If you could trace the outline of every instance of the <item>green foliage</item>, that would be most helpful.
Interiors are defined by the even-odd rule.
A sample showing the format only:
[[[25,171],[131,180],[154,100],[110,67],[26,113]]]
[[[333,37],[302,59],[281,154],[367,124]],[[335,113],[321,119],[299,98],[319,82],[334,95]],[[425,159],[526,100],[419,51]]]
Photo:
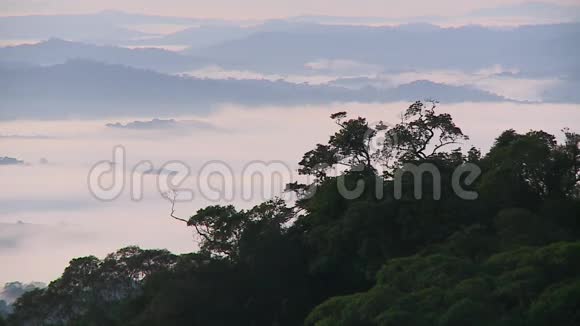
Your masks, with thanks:
[[[400,162],[423,160],[437,156],[439,150],[449,145],[458,144],[460,141],[469,139],[453,121],[452,117],[448,114],[436,114],[436,102],[431,102],[430,106],[418,101],[411,105],[407,110],[403,116],[403,121],[387,132],[393,142],[395,149],[399,152],[396,156]]]
[[[535,325],[544,325],[548,324],[565,325],[580,325],[580,279],[575,279],[555,285],[545,290],[533,304],[530,309],[530,316]]]
[[[521,135],[510,129],[499,136],[487,154],[473,147],[465,153],[460,149],[445,150],[467,138],[448,114],[437,114],[435,105],[416,102],[408,108],[400,122],[391,128],[382,122],[372,127],[364,118],[348,119],[345,111],[332,115],[339,129],[325,145],[320,144],[305,154],[300,164],[300,173],[316,176],[316,180],[310,185],[292,184],[287,188],[303,195],[293,208],[277,198],[247,210],[217,205],[198,210],[187,222],[200,239],[200,252],[176,256],[161,250],[144,250],[134,247],[123,248],[101,260],[91,256],[74,259],[61,277],[46,288],[25,293],[14,305],[15,311],[8,321],[9,325],[194,325],[206,326],[237,325],[395,326],[514,325],[580,325],[580,202],[579,198],[580,136],[565,129],[564,143],[559,144],[554,136],[538,130]],[[431,163],[441,171],[441,197],[436,201],[432,195],[433,178],[423,178],[423,198],[415,199],[412,175],[403,175],[401,200],[393,198],[394,171],[407,163]],[[477,164],[483,173],[474,183],[464,187],[480,194],[476,200],[464,200],[455,195],[450,178],[457,167],[467,162]],[[352,190],[360,181],[367,185],[359,197],[347,199],[338,190],[340,184]],[[345,165],[346,169],[340,177],[328,176],[328,168]],[[375,148],[377,140],[384,136],[384,143]]]
[[[187,225],[194,227],[195,231],[201,238],[201,251],[206,252],[212,255],[227,257],[234,259],[239,257],[241,245],[244,237],[249,238],[243,233],[255,231],[256,228],[274,228],[280,231],[286,227],[283,225],[293,217],[291,208],[286,207],[285,202],[279,199],[275,199],[264,203],[255,207],[250,210],[244,210],[238,211],[232,206],[211,206],[198,210],[197,213],[190,218]]]
[[[31,324],[54,325],[79,323],[84,325],[82,321],[93,316],[102,320],[106,320],[108,324],[114,324],[116,307],[123,301],[136,297],[141,293],[141,286],[150,275],[167,270],[175,263],[177,257],[164,250],[145,250],[135,247],[127,247],[109,255],[103,260],[91,256],[73,259],[60,278],[50,283],[47,288],[34,290],[26,293],[14,304],[14,312],[9,321],[17,325],[24,324]]]
[[[566,143],[562,145],[557,144],[554,136],[542,131],[531,131],[525,134],[518,134],[513,130],[508,130],[501,134],[482,162],[488,172],[482,177],[481,190],[483,194],[495,200],[498,205],[536,208],[536,204],[547,198],[562,198],[577,193],[579,177],[580,157],[578,153],[579,138],[577,134],[566,132]]]
[[[10,305],[9,306],[5,300],[0,300],[0,323],[3,322],[4,318],[8,316],[11,313],[12,309]]]
[[[489,324],[490,314],[491,312],[487,306],[480,302],[475,302],[467,297],[466,299],[462,299],[453,304],[441,317],[438,324],[444,326],[462,326],[466,325],[481,326]]]
[[[388,175],[392,175],[393,170],[406,162],[415,162],[419,160],[436,159],[445,155],[439,151],[450,145],[469,139],[455,123],[449,114],[436,114],[436,102],[431,102],[430,106],[418,101],[412,104],[406,111],[401,122],[391,128],[381,121],[374,126],[369,125],[365,118],[342,120],[348,117],[345,111],[336,113],[330,116],[340,128],[329,140],[327,145],[317,144],[316,148],[304,154],[303,159],[299,162],[301,174],[314,175],[319,181],[326,178],[327,170],[338,165],[345,166],[352,171],[376,171],[378,167]]]
[[[235,251],[240,238],[243,227],[245,221],[242,214],[236,210],[234,206],[209,206],[209,207],[201,209],[193,216],[189,220],[187,225],[195,228],[196,232],[202,239],[201,250],[220,255],[232,256],[237,254]]]
[[[532,213],[529,210],[516,208],[505,209],[500,211],[494,220],[494,224],[501,246],[507,248],[522,245],[540,245],[564,238],[563,231],[561,231],[547,219]]]
[[[377,285],[367,292],[330,299],[313,310],[306,320],[306,325],[356,325],[352,321],[360,322],[365,325],[389,325],[398,322],[407,325],[499,325],[513,320],[513,316],[519,316],[521,323],[528,325],[545,325],[549,320],[556,321],[558,325],[576,325],[580,316],[578,310],[580,299],[580,270],[578,260],[580,253],[580,242],[568,243],[562,242],[543,247],[528,247],[494,255],[481,264],[474,264],[468,260],[450,256],[436,255],[407,257],[389,261],[378,274]],[[569,280],[561,284],[560,280]]]

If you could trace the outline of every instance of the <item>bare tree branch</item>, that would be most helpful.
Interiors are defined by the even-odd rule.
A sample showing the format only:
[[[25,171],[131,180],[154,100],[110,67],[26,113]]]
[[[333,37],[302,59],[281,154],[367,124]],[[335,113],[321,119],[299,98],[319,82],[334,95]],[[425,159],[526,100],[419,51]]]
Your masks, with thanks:
[[[447,142],[440,142],[440,144],[434,147],[434,148],[431,154],[429,155],[431,156],[435,155],[438,150],[443,147],[448,145],[455,144],[459,144],[459,142],[454,141],[451,141]]]
[[[169,197],[169,193],[167,193],[165,197],[169,200],[172,202],[170,203],[172,203],[170,216],[175,219],[182,222],[188,223],[188,220],[175,216],[175,203],[177,195],[175,192],[171,192],[173,193],[173,197],[171,198]]]

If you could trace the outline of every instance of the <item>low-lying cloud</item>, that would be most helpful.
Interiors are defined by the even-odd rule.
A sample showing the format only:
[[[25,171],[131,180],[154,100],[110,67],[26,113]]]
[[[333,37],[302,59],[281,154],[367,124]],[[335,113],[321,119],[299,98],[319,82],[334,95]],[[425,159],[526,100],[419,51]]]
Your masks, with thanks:
[[[0,166],[3,165],[23,165],[26,163],[23,161],[15,158],[9,157],[0,157]]]
[[[137,121],[129,122],[124,124],[119,122],[106,124],[107,127],[112,128],[122,129],[137,130],[164,130],[187,129],[213,130],[217,128],[211,124],[206,122],[195,120],[183,120],[167,119],[163,119],[153,118],[155,119],[144,121]]]

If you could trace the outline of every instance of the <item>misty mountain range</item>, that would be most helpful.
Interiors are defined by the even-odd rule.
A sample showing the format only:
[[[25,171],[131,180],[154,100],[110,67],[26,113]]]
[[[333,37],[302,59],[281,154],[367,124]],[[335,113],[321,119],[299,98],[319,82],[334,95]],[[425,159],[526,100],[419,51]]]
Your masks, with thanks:
[[[243,68],[264,72],[293,72],[304,71],[304,64],[321,58],[328,59],[346,59],[367,64],[379,65],[387,70],[432,69],[454,69],[472,71],[496,65],[518,69],[527,73],[541,76],[566,74],[572,69],[577,71],[579,64],[576,55],[580,49],[580,24],[557,24],[550,25],[524,26],[512,29],[499,29],[476,26],[468,26],[455,28],[442,28],[429,25],[407,25],[395,27],[335,26],[318,25],[310,29],[282,32],[261,32],[239,40],[230,41],[204,49],[188,52],[197,56],[209,58],[224,67],[239,69]]]
[[[511,19],[520,18],[528,18],[538,23],[547,22],[569,22],[580,21],[580,6],[562,5],[550,3],[536,2],[522,2],[520,3],[479,9],[466,14],[461,18],[469,18],[473,19],[482,18],[507,18]],[[306,16],[292,17],[289,21],[306,22],[314,22],[328,24],[345,24],[354,25],[385,24],[385,18],[377,17],[343,17],[312,15],[304,15]],[[426,22],[436,24],[454,23],[458,17],[446,16],[422,16],[394,19],[389,19],[388,22],[396,24],[407,23],[422,23]],[[475,19],[474,23],[478,23]]]
[[[140,68],[172,73],[185,71],[201,67],[209,62],[202,59],[184,55],[170,51],[155,48],[131,49],[114,46],[101,46],[85,43],[67,41],[60,39],[52,38],[46,41],[35,44],[0,48],[0,61],[5,69],[18,65],[22,66],[29,65],[51,65],[63,63],[69,60],[79,58],[107,63],[125,65]]]
[[[385,87],[376,86],[379,75],[394,75],[407,72],[447,71],[474,74],[492,67],[499,67],[493,76],[516,82],[520,79],[556,80],[538,91],[540,99],[545,102],[580,103],[580,63],[577,58],[580,48],[580,22],[533,25],[506,28],[469,25],[445,28],[427,23],[417,23],[378,27],[360,24],[348,24],[348,17],[328,17],[306,16],[260,22],[250,22],[141,15],[108,11],[89,15],[60,15],[0,17],[0,40],[15,37],[45,37],[50,39],[34,44],[0,47],[0,119],[34,118],[99,117],[146,115],[167,118],[177,114],[204,114],[221,104],[230,103],[252,106],[322,104],[336,102],[380,102],[434,99],[444,102],[507,101],[505,94],[494,94],[467,82],[456,82],[452,85],[433,79],[420,77]],[[567,8],[571,22],[578,8],[538,4],[511,6],[529,15],[556,14]],[[183,26],[183,30],[164,35],[141,32],[129,27],[146,24],[173,24]],[[143,46],[180,44],[189,48],[181,52],[152,48],[131,49],[123,46],[128,44]],[[214,79],[194,73],[207,67],[217,67],[226,71],[226,78]],[[291,82],[286,76],[314,77],[324,76],[328,81],[307,83]],[[500,13],[490,9],[471,15],[490,16]],[[234,72],[249,72],[252,77],[237,77]],[[279,80],[260,76],[280,76]]]
[[[166,72],[183,72],[211,64],[232,69],[243,69],[266,73],[280,73],[309,74],[314,73],[306,64],[320,59],[345,60],[380,66],[384,71],[402,71],[412,69],[451,69],[472,71],[498,65],[511,68],[533,76],[566,77],[580,71],[577,55],[580,50],[580,23],[563,24],[523,26],[511,29],[490,28],[478,26],[467,26],[455,28],[443,28],[432,25],[418,24],[388,27],[348,26],[309,24],[283,28],[275,24],[270,28],[251,33],[243,38],[225,41],[208,47],[193,48],[181,53],[157,49],[128,49],[112,46],[99,46],[53,39],[33,45],[24,45],[0,48],[0,63],[15,62],[42,65],[63,63],[70,59],[81,58]],[[187,30],[166,37],[180,38],[179,42],[190,44],[204,38],[203,33],[212,33],[214,28],[193,31]]]
[[[79,41],[99,42],[115,44],[147,38],[160,37],[155,33],[139,31],[135,26],[168,24],[186,27],[213,26],[218,27],[214,30],[208,29],[208,34],[221,35],[218,39],[223,41],[232,37],[246,36],[239,27],[264,24],[264,21],[228,21],[224,20],[135,14],[109,10],[91,14],[61,15],[40,15],[0,17],[0,29],[3,39],[44,39],[55,37]],[[477,19],[508,17],[512,19],[517,18],[525,18],[531,21],[540,23],[551,22],[565,22],[580,21],[580,6],[569,6],[538,2],[536,3],[523,3],[476,10],[464,16],[477,23]],[[337,24],[341,25],[398,24],[424,22],[438,24],[453,23],[457,17],[445,16],[414,17],[400,18],[366,17],[341,17],[304,15],[283,20],[289,23]],[[222,27],[238,27],[237,29],[231,29]]]
[[[0,31],[3,39],[43,39],[57,37],[81,41],[104,42],[121,42],[151,36],[152,34],[141,32],[127,27],[127,25],[156,24],[182,24],[186,26],[209,22],[208,20],[189,18],[159,16],[125,13],[118,11],[104,11],[92,14],[56,15],[37,15],[0,17]]]
[[[0,119],[33,118],[108,117],[112,116],[194,114],[207,113],[218,104],[233,103],[258,106],[263,105],[287,105],[320,104],[336,102],[375,102],[408,101],[426,98],[435,98],[442,102],[487,101],[505,101],[500,96],[466,87],[450,86],[424,81],[419,81],[386,90],[381,90],[370,87],[357,90],[325,85],[296,84],[284,81],[219,79],[204,79],[170,75],[118,65],[106,64],[82,60],[72,60],[66,63],[45,67],[35,67],[0,70]]]

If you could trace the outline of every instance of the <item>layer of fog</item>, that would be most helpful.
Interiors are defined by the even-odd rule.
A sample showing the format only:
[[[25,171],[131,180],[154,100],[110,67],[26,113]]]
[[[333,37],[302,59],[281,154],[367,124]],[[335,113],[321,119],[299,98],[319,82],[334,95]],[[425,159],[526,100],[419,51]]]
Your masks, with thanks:
[[[143,160],[151,161],[155,170],[161,169],[166,161],[179,160],[191,167],[190,177],[181,187],[196,189],[197,173],[204,164],[211,161],[221,161],[232,168],[235,178],[242,178],[241,171],[251,161],[283,161],[291,168],[284,181],[297,178],[296,167],[302,155],[317,143],[325,142],[336,127],[329,117],[331,113],[345,110],[352,116],[363,115],[372,122],[383,121],[395,124],[409,103],[366,104],[338,103],[326,107],[306,106],[295,108],[270,107],[260,109],[226,106],[206,117],[182,116],[174,119],[203,121],[216,127],[211,129],[194,128],[176,133],[169,130],[135,130],[106,127],[107,123],[119,122],[125,124],[135,121],[149,121],[155,117],[134,117],[124,120],[13,121],[0,123],[2,134],[21,136],[1,139],[0,156],[14,157],[32,163],[26,166],[0,166],[3,190],[0,194],[0,251],[3,266],[0,272],[0,284],[9,281],[48,281],[58,277],[71,258],[92,254],[102,256],[121,247],[134,244],[147,248],[166,248],[175,252],[188,252],[196,249],[196,242],[187,226],[169,218],[170,204],[157,189],[157,173],[143,173],[143,198],[139,201],[132,201],[129,182],[120,197],[112,202],[103,202],[92,197],[87,185],[89,169],[97,162],[112,159],[113,147],[123,145],[126,151],[126,168],[128,175],[137,163]],[[486,151],[500,132],[510,127],[523,132],[532,129],[541,129],[559,136],[561,128],[578,126],[580,121],[580,105],[564,105],[498,103],[463,103],[443,106],[439,110],[451,113],[460,127],[472,138],[463,147],[477,146]],[[177,204],[177,214],[185,218],[207,204],[234,204],[240,207],[248,207],[266,197],[261,191],[246,200],[236,193],[231,201],[214,202],[196,192],[194,200]],[[25,137],[44,134],[45,138]],[[283,183],[276,179],[280,192]],[[45,158],[44,164],[36,163]]]
[[[545,92],[564,83],[557,78],[532,78],[519,75],[520,72],[516,69],[505,68],[498,65],[472,72],[456,70],[407,71],[399,72],[384,72],[381,66],[362,63],[350,60],[318,60],[304,64],[311,70],[310,74],[301,75],[281,74],[265,74],[249,70],[237,70],[225,69],[216,65],[209,66],[184,73],[186,75],[199,78],[222,79],[263,79],[272,81],[283,80],[295,83],[308,83],[314,85],[329,84],[354,89],[361,89],[369,86],[381,89],[392,88],[419,80],[423,80],[455,86],[467,86],[492,93],[516,101],[542,101]]]

